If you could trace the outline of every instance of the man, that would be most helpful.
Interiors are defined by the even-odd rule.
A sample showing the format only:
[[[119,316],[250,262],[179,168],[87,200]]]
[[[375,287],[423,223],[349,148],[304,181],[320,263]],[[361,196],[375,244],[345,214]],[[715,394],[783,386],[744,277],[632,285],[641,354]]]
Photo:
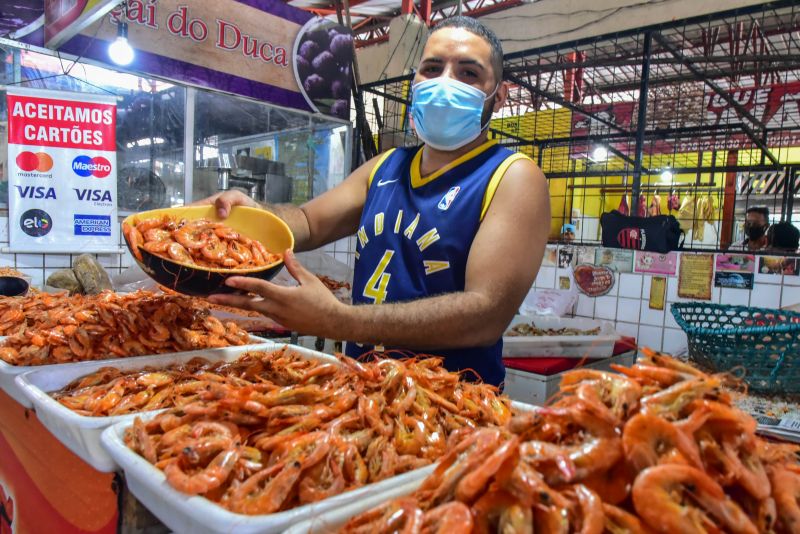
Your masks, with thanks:
[[[576,229],[575,225],[570,223],[566,223],[562,226],[561,233],[561,241],[565,243],[571,243],[575,240]]]
[[[743,244],[744,248],[750,251],[756,251],[764,249],[768,245],[767,230],[769,223],[769,210],[765,207],[751,207],[746,210],[746,218],[744,226],[745,240]]]
[[[788,222],[780,222],[770,226],[767,234],[768,244],[767,248],[769,252],[775,252],[785,254],[795,254],[800,244],[800,231],[795,226]]]
[[[354,233],[358,236],[352,305],[342,304],[287,251],[285,257],[287,269],[301,284],[291,289],[250,278],[232,277],[227,284],[259,296],[213,295],[215,302],[261,312],[293,330],[323,337],[348,340],[347,354],[355,357],[377,346],[443,356],[448,370],[472,369],[487,383],[500,384],[505,377],[501,357],[502,335],[531,286],[540,265],[550,226],[549,196],[545,176],[528,157],[507,151],[486,138],[492,112],[502,109],[508,90],[502,79],[502,51],[496,36],[472,18],[455,16],[442,22],[430,34],[414,81],[412,120],[423,147],[394,149],[366,162],[335,188],[299,207],[284,205],[267,207],[285,220],[294,233],[298,250],[314,249]],[[241,192],[228,191],[205,200],[215,203],[221,216],[226,216],[232,206],[256,204]]]

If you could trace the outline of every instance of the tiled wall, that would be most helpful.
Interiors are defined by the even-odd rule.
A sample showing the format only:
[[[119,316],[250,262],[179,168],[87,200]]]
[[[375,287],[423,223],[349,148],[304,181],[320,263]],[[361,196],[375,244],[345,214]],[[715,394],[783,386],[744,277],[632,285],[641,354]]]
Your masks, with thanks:
[[[31,278],[31,284],[38,287],[42,287],[47,278],[54,272],[71,266],[72,262],[80,253],[70,254],[19,254],[0,252],[0,267],[13,267]],[[95,254],[99,262],[108,272],[110,276],[114,276],[134,263],[123,242],[121,237],[120,250],[124,250],[124,254]],[[4,229],[0,235],[0,249],[7,249],[9,245],[7,228],[8,224],[7,212],[3,212],[0,216],[0,228]]]
[[[686,347],[686,336],[676,323],[670,309],[671,303],[690,301],[677,296],[678,275],[667,277],[666,305],[664,310],[654,310],[649,308],[650,283],[654,275],[633,273],[615,273],[615,285],[608,294],[595,298],[580,294],[575,309],[576,316],[614,321],[617,331],[624,335],[635,336],[641,345],[668,352],[679,352]],[[712,287],[712,300],[706,302],[776,308],[800,303],[800,276],[767,275],[756,273],[754,279],[754,290]],[[542,266],[534,284],[536,288],[551,289],[559,287],[559,276],[569,277],[569,270],[550,266]]]

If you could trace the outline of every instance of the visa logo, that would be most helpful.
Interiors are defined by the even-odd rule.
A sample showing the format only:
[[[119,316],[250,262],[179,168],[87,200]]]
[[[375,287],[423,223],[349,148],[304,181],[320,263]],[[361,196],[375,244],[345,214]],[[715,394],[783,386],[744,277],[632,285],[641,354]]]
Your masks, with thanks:
[[[57,199],[55,191],[53,187],[31,186],[25,186],[15,185],[16,188],[19,194],[22,198],[35,199]]]
[[[112,202],[111,192],[106,190],[84,189],[73,188],[79,201],[107,202]]]

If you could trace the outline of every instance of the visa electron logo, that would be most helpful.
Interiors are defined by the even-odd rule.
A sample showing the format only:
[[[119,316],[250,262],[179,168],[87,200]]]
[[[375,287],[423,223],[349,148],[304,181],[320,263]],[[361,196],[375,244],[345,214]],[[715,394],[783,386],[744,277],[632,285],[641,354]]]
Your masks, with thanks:
[[[49,214],[43,210],[37,209],[31,209],[24,212],[20,218],[20,226],[23,232],[32,237],[40,237],[46,235],[52,229],[52,220]]]
[[[110,191],[91,189],[83,189],[73,188],[76,194],[77,198],[81,201],[104,202],[112,202],[112,199]]]
[[[72,163],[72,169],[78,176],[85,177],[93,176],[97,178],[105,178],[111,173],[111,164],[106,158],[99,156],[92,158],[86,155],[82,155],[75,158]]]
[[[16,188],[21,198],[34,199],[57,199],[54,188],[50,187],[45,187],[25,186],[15,185]]]
[[[20,170],[27,172],[39,172],[43,173],[51,170],[53,166],[53,160],[51,156],[44,152],[33,153],[29,151],[25,151],[18,154],[15,161]]]

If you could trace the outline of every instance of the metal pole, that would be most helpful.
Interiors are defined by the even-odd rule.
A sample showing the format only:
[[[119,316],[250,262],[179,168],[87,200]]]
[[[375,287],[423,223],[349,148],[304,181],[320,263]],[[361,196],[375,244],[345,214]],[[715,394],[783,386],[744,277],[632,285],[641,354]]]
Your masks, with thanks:
[[[196,150],[194,133],[196,89],[188,86],[185,90],[184,139],[184,152],[183,156],[184,160],[184,204],[189,204],[194,200],[193,185],[193,173],[195,162],[195,156]]]
[[[637,209],[639,200],[641,183],[643,148],[646,126],[646,116],[648,101],[648,94],[652,38],[652,30],[647,30],[644,35],[644,43],[639,94],[639,103],[635,144],[634,166],[631,201],[631,209],[632,213]]]

